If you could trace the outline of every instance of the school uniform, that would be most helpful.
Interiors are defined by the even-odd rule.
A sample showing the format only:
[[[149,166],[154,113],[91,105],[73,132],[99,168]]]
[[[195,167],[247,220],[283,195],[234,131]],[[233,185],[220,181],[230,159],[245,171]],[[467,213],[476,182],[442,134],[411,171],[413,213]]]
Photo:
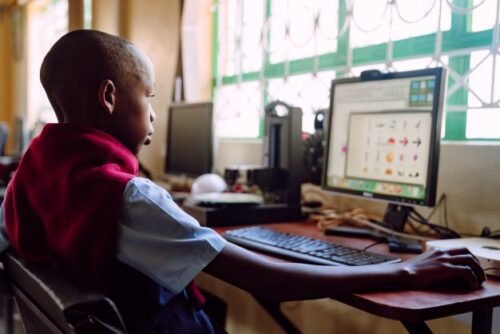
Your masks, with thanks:
[[[86,282],[106,291],[117,305],[131,333],[212,333],[213,329],[202,309],[203,299],[192,280],[224,248],[225,240],[212,230],[204,227],[178,207],[167,192],[150,181],[137,175],[137,159],[116,139],[96,129],[66,124],[48,124],[32,143],[22,159],[18,171],[9,185],[5,201],[0,211],[0,251],[11,245],[22,257],[32,261],[47,262],[83,278]]]

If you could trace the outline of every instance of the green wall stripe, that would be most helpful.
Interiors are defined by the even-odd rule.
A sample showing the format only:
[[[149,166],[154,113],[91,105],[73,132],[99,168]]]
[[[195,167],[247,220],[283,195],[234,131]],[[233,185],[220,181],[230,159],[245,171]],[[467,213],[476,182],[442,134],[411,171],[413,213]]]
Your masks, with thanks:
[[[214,98],[215,89],[217,84],[218,62],[217,56],[218,54],[218,42],[217,37],[218,39],[219,21],[219,8],[218,10],[219,0],[214,0],[215,9],[213,13],[213,26],[212,49],[212,89],[211,93]]]
[[[396,61],[417,57],[434,56],[435,34],[430,34],[409,39],[395,41],[393,48],[393,60]],[[456,40],[451,36],[457,36],[450,32],[445,32],[443,37],[442,50],[444,52],[463,49],[485,47],[490,46],[493,35],[493,30],[488,30],[479,32],[464,34],[461,39]],[[386,44],[375,45],[357,48],[353,49],[353,65],[358,66],[366,64],[385,62],[385,55],[387,48]],[[340,46],[338,52],[322,54],[318,56],[318,70],[322,71],[326,70],[330,70],[346,66],[346,56],[341,50]],[[314,68],[314,56],[305,58],[289,61],[289,75],[294,75],[312,72]],[[285,66],[285,62],[282,62],[273,64],[267,63],[264,73],[265,78],[275,78],[284,76]],[[258,80],[260,77],[256,74],[260,72],[247,72],[242,75],[242,81]],[[236,76],[225,76],[223,79],[223,84],[234,84],[236,82]]]
[[[394,42],[393,51],[393,59],[395,60],[418,56],[428,56],[434,54],[435,50],[435,46],[436,34],[429,34],[416,37],[409,39],[399,40]]]
[[[456,141],[461,140],[465,140],[466,118],[466,111],[462,112],[450,112],[445,114],[445,135],[443,140],[452,140]]]
[[[465,74],[469,70],[470,62],[470,56],[462,56],[458,57],[450,57],[449,62],[449,67],[451,68],[461,76]],[[459,89],[454,92],[451,96],[448,96],[447,105],[459,105],[457,106],[467,105],[468,101],[467,91],[464,87],[460,87]],[[452,76],[448,75],[448,87],[451,88],[456,83]]]
[[[477,32],[471,32],[464,34],[457,35],[453,32],[445,32],[444,35],[442,45],[442,51],[445,52],[456,50],[471,48],[480,47],[487,47],[491,46],[493,30],[488,30]]]

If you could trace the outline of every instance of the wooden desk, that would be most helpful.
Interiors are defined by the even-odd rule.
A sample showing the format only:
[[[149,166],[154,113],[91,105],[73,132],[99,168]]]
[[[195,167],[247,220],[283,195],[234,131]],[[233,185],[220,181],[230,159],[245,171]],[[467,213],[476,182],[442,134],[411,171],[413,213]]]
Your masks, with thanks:
[[[372,314],[386,318],[401,321],[409,333],[432,333],[425,323],[425,321],[469,312],[473,313],[472,334],[483,333],[491,333],[493,308],[500,305],[500,279],[494,279],[488,276],[488,280],[484,282],[482,288],[469,292],[429,290],[425,291],[400,291],[370,292],[346,295],[334,299]],[[341,244],[361,249],[373,243],[373,240],[333,236],[326,236],[316,228],[315,224],[299,222],[279,223],[262,225],[276,230],[308,236],[319,239],[328,240]],[[288,328],[288,332],[298,332],[288,320],[281,318],[285,315],[277,314],[279,307],[263,304],[265,308],[277,321],[281,322],[282,327]],[[380,244],[370,248],[371,252],[388,253],[387,245]],[[238,227],[214,228],[220,232]],[[414,256],[405,254],[398,255],[404,260]]]

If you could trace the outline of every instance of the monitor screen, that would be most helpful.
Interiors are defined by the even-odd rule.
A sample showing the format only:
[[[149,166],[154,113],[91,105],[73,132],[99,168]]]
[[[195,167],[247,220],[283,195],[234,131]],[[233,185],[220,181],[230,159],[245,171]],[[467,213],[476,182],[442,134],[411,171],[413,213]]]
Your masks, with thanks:
[[[186,103],[172,104],[169,108],[167,130],[167,144],[165,168],[165,174],[182,175],[192,177],[196,177],[212,171],[212,156],[213,148],[212,125],[212,102],[204,103]]]
[[[442,110],[446,76],[442,67],[422,70],[382,74],[376,71],[365,72],[360,77],[332,80],[330,108],[327,114],[327,133],[322,184],[323,188],[341,193],[383,200],[398,204],[434,206],[436,194]]]

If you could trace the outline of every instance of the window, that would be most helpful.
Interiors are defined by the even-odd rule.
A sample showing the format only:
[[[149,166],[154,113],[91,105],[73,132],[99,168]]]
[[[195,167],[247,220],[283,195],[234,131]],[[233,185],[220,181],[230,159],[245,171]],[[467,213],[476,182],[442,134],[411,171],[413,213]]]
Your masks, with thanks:
[[[399,71],[429,67],[442,66],[448,68],[448,81],[443,132],[445,140],[500,140],[500,17],[500,0],[228,0],[218,0],[215,7],[214,52],[216,59],[214,70],[214,96],[217,133],[223,137],[262,137],[262,111],[268,102],[279,99],[302,108],[304,114],[303,131],[313,132],[314,112],[328,107],[330,81],[337,77],[354,76],[367,69],[379,69],[385,71]]]
[[[83,20],[84,22],[84,28],[87,29],[91,29],[92,27],[92,0],[84,0],[83,4],[84,16]]]
[[[28,8],[28,43],[30,47],[28,51],[28,84],[27,91],[28,97],[27,128],[36,133],[40,129],[39,125],[46,123],[57,121],[54,113],[39,79],[40,67],[44,57],[51,47],[68,29],[68,4],[67,0],[37,0],[29,3]]]

